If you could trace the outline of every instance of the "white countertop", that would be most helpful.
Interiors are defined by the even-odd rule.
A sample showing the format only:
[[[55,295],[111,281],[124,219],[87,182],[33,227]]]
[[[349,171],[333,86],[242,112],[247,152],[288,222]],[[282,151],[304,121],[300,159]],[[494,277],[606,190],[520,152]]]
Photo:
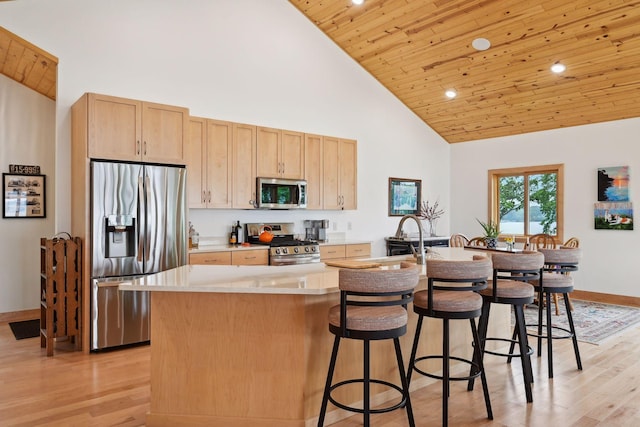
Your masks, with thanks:
[[[123,290],[131,290],[181,292],[255,293],[266,294],[326,294],[338,291],[338,269],[326,266],[322,263],[285,266],[229,266],[207,265],[188,265],[184,266],[121,283],[118,287]]]
[[[338,292],[338,274],[339,268],[327,266],[323,263],[285,266],[232,266],[210,265],[188,265],[124,282],[119,285],[119,289],[133,291],[196,292],[281,294],[321,295]],[[429,249],[427,257],[446,259],[468,259],[479,252],[466,250],[461,248],[438,247]],[[362,261],[372,261],[379,262],[382,268],[397,268],[402,261],[414,258],[405,255],[362,259]],[[426,267],[422,266],[422,275],[426,276]]]

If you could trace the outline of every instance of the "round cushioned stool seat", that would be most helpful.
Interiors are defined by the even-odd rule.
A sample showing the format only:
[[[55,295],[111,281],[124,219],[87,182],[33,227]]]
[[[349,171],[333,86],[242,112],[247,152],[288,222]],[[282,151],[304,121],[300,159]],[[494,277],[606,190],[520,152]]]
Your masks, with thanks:
[[[476,293],[468,292],[461,292],[440,290],[433,292],[433,311],[460,312],[470,312],[482,309],[482,297]],[[420,291],[414,294],[414,307],[428,309],[428,291]]]
[[[572,288],[574,283],[573,278],[571,275],[550,272],[543,272],[543,286],[545,289],[550,288],[549,292],[553,292],[552,288]],[[539,286],[539,280],[533,280],[529,283],[537,287]]]
[[[512,280],[499,280],[496,295],[497,298],[528,298],[534,296],[534,288],[531,284]],[[479,291],[480,294],[489,297],[493,296],[493,281],[490,280],[486,289]]]
[[[375,331],[390,330],[402,327],[407,324],[407,312],[402,306],[374,307],[363,307],[349,306],[347,309],[347,328],[351,330],[366,331]],[[340,305],[330,307],[328,318],[330,324],[336,327],[340,328]]]

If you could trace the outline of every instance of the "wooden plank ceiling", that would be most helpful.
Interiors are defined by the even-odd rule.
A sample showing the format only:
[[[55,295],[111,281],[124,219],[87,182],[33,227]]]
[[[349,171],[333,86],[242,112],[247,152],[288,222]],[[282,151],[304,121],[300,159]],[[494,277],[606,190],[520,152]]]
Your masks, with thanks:
[[[640,117],[640,1],[604,0],[366,0],[357,7],[349,0],[289,0],[321,30],[448,142],[453,143],[636,117]],[[471,42],[480,36],[492,42],[488,50],[476,51]],[[558,61],[568,67],[563,74],[552,74],[549,67]],[[446,99],[444,91],[454,88],[459,93],[455,99]]]
[[[56,57],[44,51],[0,26],[0,73],[53,100],[57,99],[56,98],[57,67],[58,61]]]

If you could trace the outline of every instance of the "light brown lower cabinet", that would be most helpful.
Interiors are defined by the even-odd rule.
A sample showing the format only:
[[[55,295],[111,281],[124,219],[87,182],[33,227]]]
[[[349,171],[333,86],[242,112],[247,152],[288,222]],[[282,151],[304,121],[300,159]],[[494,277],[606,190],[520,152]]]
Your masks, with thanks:
[[[268,265],[268,250],[262,249],[258,249],[256,250],[248,250],[226,251],[209,252],[193,253],[189,255],[189,264],[194,265]]]
[[[369,257],[371,253],[371,247],[370,243],[366,243],[362,244],[349,244],[327,245],[321,245],[320,248],[321,260],[356,258],[360,258]]]
[[[350,244],[346,245],[346,258],[356,258],[371,257],[371,243],[366,243],[364,244]]]
[[[189,264],[194,265],[231,265],[231,251],[226,251],[222,252],[215,252],[193,253],[189,255]]]
[[[241,251],[233,251],[231,254],[231,265],[268,265],[268,250],[243,250]]]

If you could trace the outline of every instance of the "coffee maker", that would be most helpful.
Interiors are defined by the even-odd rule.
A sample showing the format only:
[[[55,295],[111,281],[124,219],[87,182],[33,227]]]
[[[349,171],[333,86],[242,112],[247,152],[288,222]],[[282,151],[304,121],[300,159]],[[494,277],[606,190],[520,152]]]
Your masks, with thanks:
[[[329,227],[329,220],[305,220],[304,225],[306,233],[305,238],[307,240],[312,240],[320,242],[323,242],[327,240],[326,231]]]

